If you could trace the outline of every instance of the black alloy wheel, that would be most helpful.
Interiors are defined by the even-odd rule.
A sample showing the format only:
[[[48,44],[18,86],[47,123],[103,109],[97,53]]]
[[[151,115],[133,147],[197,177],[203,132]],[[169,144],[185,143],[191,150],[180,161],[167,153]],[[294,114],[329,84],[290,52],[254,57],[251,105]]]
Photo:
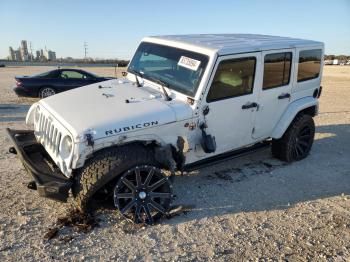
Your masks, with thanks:
[[[120,177],[114,189],[114,205],[118,208],[122,215],[136,223],[154,224],[155,221],[168,212],[172,198],[172,186],[167,176],[158,168],[153,166],[144,165],[142,166],[138,166],[129,170]]]
[[[305,157],[305,156],[310,150],[314,138],[313,133],[310,127],[309,126],[305,126],[300,129],[300,130],[296,136],[295,139],[293,147],[293,155],[294,159],[301,159]]]

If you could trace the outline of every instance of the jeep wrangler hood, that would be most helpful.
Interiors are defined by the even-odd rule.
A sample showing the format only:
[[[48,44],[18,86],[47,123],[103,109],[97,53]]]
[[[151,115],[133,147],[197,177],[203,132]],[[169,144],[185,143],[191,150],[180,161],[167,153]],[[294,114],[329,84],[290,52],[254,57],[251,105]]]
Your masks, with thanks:
[[[65,126],[76,139],[87,133],[93,134],[94,140],[108,136],[125,133],[162,125],[181,120],[192,118],[192,110],[190,106],[184,102],[175,100],[166,102],[163,97],[158,91],[144,87],[139,88],[129,81],[124,79],[122,80],[111,80],[78,88],[43,99],[38,103],[46,109],[59,121]]]

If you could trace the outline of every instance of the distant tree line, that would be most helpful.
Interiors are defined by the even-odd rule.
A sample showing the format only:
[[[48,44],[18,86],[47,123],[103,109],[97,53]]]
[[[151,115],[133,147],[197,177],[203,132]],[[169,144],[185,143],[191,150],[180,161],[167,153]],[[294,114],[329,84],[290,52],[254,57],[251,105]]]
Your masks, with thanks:
[[[71,63],[82,64],[100,64],[98,65],[105,64],[112,65],[112,64],[119,67],[125,67],[127,66],[129,62],[128,60],[110,59],[79,59],[67,57],[68,58],[61,58],[57,59],[54,61],[43,61],[37,62],[38,63],[51,65],[50,64],[64,63],[68,63],[73,64]],[[0,59],[0,62],[5,62],[26,63],[32,63],[32,62],[13,61],[9,61],[8,59]],[[35,60],[33,63],[37,63]]]
[[[350,56],[342,55],[324,55],[324,59],[327,60],[332,60],[336,59],[341,60],[350,60]]]
[[[55,60],[58,62],[64,62],[84,64],[116,64],[117,66],[117,63],[119,67],[125,67],[127,66],[129,62],[128,60],[112,59],[99,59],[97,60],[89,58],[87,59],[79,59],[67,57],[68,58],[62,58]]]

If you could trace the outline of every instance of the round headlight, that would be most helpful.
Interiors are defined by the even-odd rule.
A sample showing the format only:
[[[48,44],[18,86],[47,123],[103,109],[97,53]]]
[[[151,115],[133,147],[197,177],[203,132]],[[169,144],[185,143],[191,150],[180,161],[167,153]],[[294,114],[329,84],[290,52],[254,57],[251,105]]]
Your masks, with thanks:
[[[40,108],[38,105],[35,110],[35,122],[38,122],[40,118]]]
[[[72,144],[73,146],[72,140],[70,136],[65,136],[62,141],[61,148],[61,152],[64,156],[68,156],[71,153],[72,149]]]

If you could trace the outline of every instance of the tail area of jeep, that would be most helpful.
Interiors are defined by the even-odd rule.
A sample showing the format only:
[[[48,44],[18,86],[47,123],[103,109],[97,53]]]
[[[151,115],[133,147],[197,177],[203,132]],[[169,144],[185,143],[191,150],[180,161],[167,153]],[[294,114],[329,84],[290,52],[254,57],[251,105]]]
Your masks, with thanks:
[[[27,171],[34,178],[27,187],[37,190],[40,196],[62,201],[71,197],[82,212],[90,211],[92,200],[98,195],[111,198],[121,214],[137,223],[153,223],[158,218],[167,213],[171,205],[173,194],[171,182],[175,172],[198,168],[202,165],[269,145],[275,158],[288,162],[304,159],[309,153],[314,140],[315,126],[313,119],[317,114],[323,63],[324,43],[314,41],[274,36],[241,34],[225,34],[221,35],[189,35],[148,37],[143,39],[129,64],[124,78],[111,80],[73,90],[43,99],[31,106],[25,122],[31,127],[26,130],[7,130],[14,144],[8,151],[18,155]]]

